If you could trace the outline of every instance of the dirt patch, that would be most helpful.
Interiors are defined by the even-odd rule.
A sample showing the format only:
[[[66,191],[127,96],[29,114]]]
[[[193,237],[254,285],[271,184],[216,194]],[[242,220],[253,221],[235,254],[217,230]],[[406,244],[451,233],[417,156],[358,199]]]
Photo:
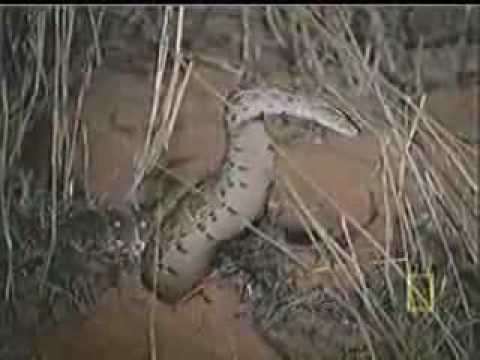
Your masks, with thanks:
[[[426,111],[428,112],[448,130],[464,139],[475,143],[479,143],[480,109],[480,86],[476,85],[453,89],[439,89],[429,94],[425,107]]]
[[[156,301],[154,307],[157,359],[177,359],[181,360],[196,359],[259,359],[272,360],[280,358],[263,342],[261,337],[252,329],[239,301],[239,294],[227,284],[218,283],[205,288],[208,303],[199,295],[184,305],[179,305],[176,309]],[[151,294],[137,285],[135,280],[121,290],[112,289],[100,299],[97,309],[87,317],[76,317],[42,333],[36,340],[37,351],[49,360],[64,359],[67,353],[70,359],[133,359],[143,360],[148,358],[149,301]]]

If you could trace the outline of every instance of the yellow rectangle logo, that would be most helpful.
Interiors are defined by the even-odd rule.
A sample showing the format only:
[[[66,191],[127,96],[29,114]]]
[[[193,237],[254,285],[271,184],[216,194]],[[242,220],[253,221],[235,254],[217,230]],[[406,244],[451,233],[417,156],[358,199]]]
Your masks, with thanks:
[[[413,313],[429,313],[434,311],[434,299],[435,295],[434,290],[434,274],[430,271],[423,273],[419,273],[408,271],[407,276],[407,311]]]

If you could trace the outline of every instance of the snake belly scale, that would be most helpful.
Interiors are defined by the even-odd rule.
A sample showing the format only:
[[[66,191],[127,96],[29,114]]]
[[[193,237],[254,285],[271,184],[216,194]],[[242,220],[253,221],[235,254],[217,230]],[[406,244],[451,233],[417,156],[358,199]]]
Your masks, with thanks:
[[[353,137],[359,132],[345,114],[320,98],[309,98],[274,88],[255,88],[236,92],[230,98],[225,117],[228,135],[228,149],[222,167],[214,177],[208,179],[201,185],[196,193],[191,193],[184,197],[174,212],[163,220],[160,231],[156,236],[161,236],[156,288],[158,297],[166,302],[174,303],[191,290],[205,275],[218,247],[221,243],[238,235],[244,228],[247,223],[255,219],[260,213],[266,200],[268,188],[273,179],[274,169],[274,154],[270,147],[270,140],[261,115],[287,115],[308,120],[345,136]],[[143,254],[142,269],[142,278],[146,285],[151,288],[155,286],[153,270],[155,241],[150,239]]]

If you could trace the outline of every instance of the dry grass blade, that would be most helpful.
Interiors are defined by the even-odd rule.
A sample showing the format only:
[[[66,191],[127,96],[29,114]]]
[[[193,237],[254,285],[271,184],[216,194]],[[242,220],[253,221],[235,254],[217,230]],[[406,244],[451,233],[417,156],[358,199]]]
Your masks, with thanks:
[[[37,98],[39,94],[41,78],[42,76],[42,70],[44,58],[45,36],[46,12],[44,11],[38,14],[34,28],[35,29],[33,37],[31,40],[32,52],[35,59],[35,64],[33,92],[26,107],[24,116],[22,121],[20,121],[18,132],[16,136],[16,143],[13,148],[8,164],[11,166],[15,158],[18,154],[23,141],[25,132],[30,123],[34,108],[37,104]]]
[[[105,14],[105,9],[101,7],[99,12],[97,20],[95,20],[95,16],[92,8],[90,6],[88,9],[88,14],[91,28],[93,36],[93,41],[92,48],[94,52],[97,66],[102,64],[102,59],[100,41],[100,32],[103,19]]]
[[[85,94],[92,80],[93,69],[93,65],[91,61],[89,61],[80,88],[77,98],[75,109],[73,116],[73,125],[71,146],[71,150],[69,156],[66,161],[65,179],[71,179],[72,175],[73,165],[77,150],[77,142],[79,138],[79,132],[82,131],[84,140],[83,146],[85,153],[85,159],[86,163],[84,167],[84,171],[87,175],[84,179],[88,178],[88,168],[89,170],[88,161],[89,157],[88,152],[88,144],[86,140],[86,130],[85,126],[81,126],[80,118]],[[69,181],[65,180],[65,184],[72,184],[72,186],[66,185],[64,190],[69,198],[72,198],[74,193],[73,185],[73,181]],[[88,199],[90,196],[88,189],[87,181],[86,180],[84,186]]]
[[[266,18],[268,25],[273,33],[276,40],[282,48],[287,49],[288,45],[276,23],[275,14],[273,13],[278,12],[278,8],[273,6],[266,6],[265,8]]]
[[[13,288],[13,244],[10,231],[9,210],[8,203],[6,200],[5,195],[7,192],[6,182],[7,172],[7,160],[9,136],[9,126],[10,122],[9,113],[9,105],[7,95],[7,84],[6,79],[4,76],[1,80],[2,104],[2,118],[3,118],[1,130],[2,130],[2,141],[0,151],[0,205],[3,234],[7,247],[8,254],[7,255],[8,260],[7,269],[7,277],[4,292],[6,301],[10,300]]]
[[[182,102],[190,77],[192,73],[193,67],[193,61],[188,64],[188,65],[183,79],[178,88],[178,92],[176,96],[170,119],[169,124],[166,130],[166,134],[167,134],[165,139],[169,139],[173,132],[176,121]],[[164,148],[168,149],[168,145],[165,144]]]
[[[172,111],[173,105],[182,99],[182,95],[177,92],[179,78],[180,74],[179,74],[181,62],[181,45],[183,30],[184,7],[180,6],[179,8],[176,32],[176,36],[174,60],[172,73],[162,109],[162,127],[160,131],[163,135],[163,141],[160,145],[166,150],[168,150],[169,139],[172,133],[175,124],[176,116]]]
[[[57,228],[58,193],[57,189],[58,183],[58,152],[61,139],[61,133],[59,128],[61,119],[60,98],[60,92],[61,80],[60,76],[61,58],[61,36],[60,29],[61,9],[57,5],[54,9],[55,43],[55,53],[53,95],[52,130],[52,150],[50,159],[51,181],[51,199],[52,207],[50,211],[50,241],[49,248],[40,286],[41,291],[43,291],[57,243]]]
[[[162,127],[157,124],[162,120],[158,118],[158,114],[160,107],[160,101],[162,93],[162,88],[168,53],[168,35],[167,33],[171,10],[169,7],[165,7],[163,13],[163,22],[161,34],[158,43],[157,61],[155,79],[155,84],[147,131],[144,144],[144,148],[138,160],[138,165],[136,169],[135,180],[132,191],[136,189],[143,179],[146,174],[163,154],[163,149],[154,145],[163,143],[162,132],[155,132],[155,128]]]
[[[75,142],[72,137],[71,124],[73,123],[70,119],[67,109],[70,109],[69,101],[70,97],[68,84],[71,83],[69,77],[70,71],[72,40],[76,13],[75,8],[69,8],[64,10],[64,15],[62,18],[62,34],[64,39],[62,44],[63,50],[61,64],[61,73],[62,83],[61,100],[62,118],[64,138],[64,144],[65,152],[63,156],[63,167],[62,171],[63,175],[63,201],[67,202],[71,197],[71,192],[70,190],[72,181],[70,172],[67,170],[72,168],[73,154],[75,150],[73,146]],[[68,159],[71,159],[69,163]]]
[[[251,34],[249,14],[249,7],[244,7],[241,9],[242,27],[243,36],[242,47],[242,60],[244,64],[249,64],[251,61],[250,51],[251,49]]]

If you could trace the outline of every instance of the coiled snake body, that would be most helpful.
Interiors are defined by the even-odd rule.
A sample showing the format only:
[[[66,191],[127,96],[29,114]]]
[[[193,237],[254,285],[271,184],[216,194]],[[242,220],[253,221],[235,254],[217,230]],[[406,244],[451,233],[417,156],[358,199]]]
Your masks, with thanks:
[[[159,269],[156,275],[156,285],[157,295],[160,299],[172,303],[184,296],[206,273],[220,243],[239,234],[248,222],[253,220],[259,215],[266,199],[268,187],[273,179],[274,161],[274,154],[269,147],[270,141],[261,115],[287,115],[308,120],[346,136],[355,136],[359,130],[349,122],[346,115],[320,98],[311,99],[274,88],[257,88],[240,91],[231,97],[225,118],[229,137],[229,147],[222,167],[216,176],[204,182],[195,194],[190,194],[183,199],[174,213],[163,221],[160,233]],[[151,240],[145,247],[142,264],[142,277],[147,286],[154,287],[154,274],[152,266],[154,262],[155,241]]]

